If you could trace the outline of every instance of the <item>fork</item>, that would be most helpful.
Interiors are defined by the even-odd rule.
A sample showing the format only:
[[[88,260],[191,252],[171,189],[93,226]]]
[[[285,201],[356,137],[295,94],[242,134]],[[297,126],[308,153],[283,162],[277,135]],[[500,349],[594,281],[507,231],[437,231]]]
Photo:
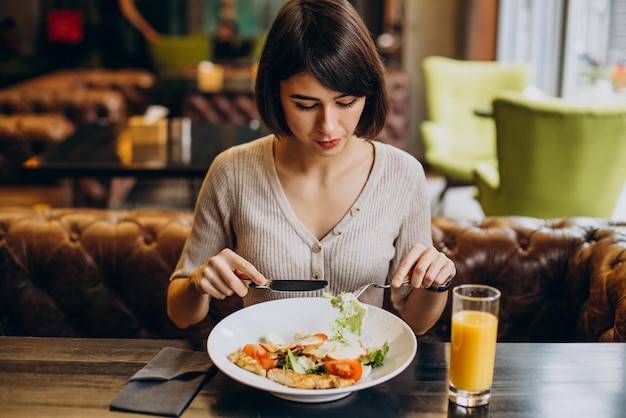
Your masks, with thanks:
[[[378,288],[387,289],[391,287],[391,286],[392,285],[388,284],[369,283],[369,284],[364,285],[353,292],[352,292],[355,298],[357,298],[363,294],[367,289],[371,287]],[[409,284],[411,280],[404,280],[401,285]]]
[[[388,284],[369,283],[359,288],[351,293],[357,298],[360,296],[370,287],[386,289],[390,288],[392,285]],[[449,280],[448,282],[440,286],[431,286],[425,289],[434,292],[444,292],[448,290],[452,284],[452,280]],[[410,280],[406,280],[401,283],[401,286],[405,285],[410,283]]]

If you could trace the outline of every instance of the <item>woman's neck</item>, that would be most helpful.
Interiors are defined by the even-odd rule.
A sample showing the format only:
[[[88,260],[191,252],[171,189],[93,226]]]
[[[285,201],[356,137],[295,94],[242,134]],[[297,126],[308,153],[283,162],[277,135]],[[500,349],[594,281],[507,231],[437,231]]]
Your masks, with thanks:
[[[323,182],[331,182],[351,171],[355,168],[370,160],[370,166],[373,159],[373,148],[370,142],[357,137],[351,137],[347,142],[343,150],[336,155],[328,157],[321,156],[313,153],[298,141],[287,137],[274,139],[274,161],[279,174],[301,176],[318,179]]]

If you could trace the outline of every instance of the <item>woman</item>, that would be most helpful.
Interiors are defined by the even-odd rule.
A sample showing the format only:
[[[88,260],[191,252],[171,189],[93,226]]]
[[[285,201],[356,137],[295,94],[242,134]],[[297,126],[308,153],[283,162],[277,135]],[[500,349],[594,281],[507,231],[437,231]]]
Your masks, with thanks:
[[[275,293],[268,290],[248,289],[246,281],[264,284],[267,279],[323,279],[329,282],[328,292],[352,291],[369,282],[392,282],[391,297],[395,307],[418,335],[427,331],[439,318],[447,299],[446,292],[431,292],[426,288],[447,284],[455,274],[454,263],[432,246],[429,203],[423,168],[414,157],[389,145],[372,141],[383,127],[389,109],[384,79],[384,69],[368,31],[355,10],[346,0],[291,0],[281,9],[268,35],[259,65],[256,86],[257,103],[262,120],[273,134],[250,143],[229,149],[215,159],[208,172],[198,197],[193,226],[168,290],[168,312],[172,320],[182,328],[201,321],[207,315],[211,298],[221,299],[234,294],[243,298],[244,305],[284,297],[316,296],[323,292]],[[380,307],[383,302],[383,291],[371,288],[359,299]],[[402,285],[403,280],[410,280],[410,285]]]

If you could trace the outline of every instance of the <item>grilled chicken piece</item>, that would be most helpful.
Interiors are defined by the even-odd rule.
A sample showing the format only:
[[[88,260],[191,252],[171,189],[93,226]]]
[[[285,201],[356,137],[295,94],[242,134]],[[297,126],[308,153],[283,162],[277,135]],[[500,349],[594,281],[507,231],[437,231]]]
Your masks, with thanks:
[[[303,389],[321,389],[340,388],[350,386],[356,382],[352,379],[344,379],[334,375],[326,374],[319,375],[309,374],[301,374],[291,371],[274,368],[267,371],[267,376],[270,380],[289,387]]]
[[[235,364],[241,368],[249,371],[261,376],[266,377],[266,371],[262,366],[257,360],[241,351],[237,351],[232,353],[228,357],[229,361]]]

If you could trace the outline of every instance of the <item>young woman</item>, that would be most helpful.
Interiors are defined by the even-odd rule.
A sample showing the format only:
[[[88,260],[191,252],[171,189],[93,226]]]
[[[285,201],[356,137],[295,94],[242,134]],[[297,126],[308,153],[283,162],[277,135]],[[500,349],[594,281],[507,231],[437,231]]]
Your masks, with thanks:
[[[197,201],[193,226],[168,290],[168,312],[172,320],[182,329],[201,320],[207,315],[211,298],[221,299],[235,294],[243,298],[243,305],[284,297],[320,296],[323,292],[281,293],[248,288],[246,281],[264,284],[267,279],[323,279],[329,282],[328,292],[354,291],[363,284],[391,282],[391,302],[418,335],[427,331],[438,319],[446,303],[446,293],[429,291],[429,287],[446,285],[456,273],[453,262],[432,246],[429,202],[423,168],[414,157],[392,146],[373,141],[385,123],[388,107],[383,65],[365,25],[347,0],[291,0],[281,9],[268,35],[259,65],[256,86],[257,104],[264,123],[273,134],[244,145],[231,148],[216,158],[206,176]],[[380,307],[383,302],[383,291],[371,288],[359,299]],[[411,285],[401,285],[407,279]]]

